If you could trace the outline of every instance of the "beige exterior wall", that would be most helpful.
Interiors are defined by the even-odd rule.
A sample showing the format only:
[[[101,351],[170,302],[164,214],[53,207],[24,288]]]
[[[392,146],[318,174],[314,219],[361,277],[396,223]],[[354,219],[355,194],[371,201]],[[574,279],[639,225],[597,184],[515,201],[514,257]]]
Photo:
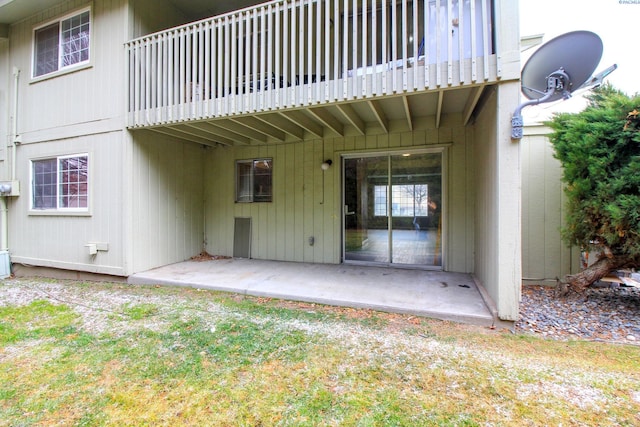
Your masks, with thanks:
[[[136,2],[137,8],[130,10],[127,0],[71,0],[10,26],[9,41],[0,41],[0,58],[8,58],[0,63],[0,81],[8,82],[8,87],[0,87],[0,108],[8,108],[2,114],[0,129],[3,139],[10,131],[8,117],[12,116],[13,81],[10,70],[15,66],[20,70],[18,114],[18,128],[22,141],[17,150],[17,177],[22,187],[21,196],[8,198],[9,216],[9,246],[12,262],[114,275],[127,275],[137,271],[186,259],[202,251],[203,229],[201,148],[194,144],[171,140],[140,132],[134,136],[125,130],[124,111],[125,83],[123,44],[137,32],[158,29],[182,19],[164,2]],[[89,153],[90,209],[85,215],[54,214],[30,212],[30,160],[82,153]],[[90,5],[92,17],[91,60],[89,66],[72,72],[55,74],[43,79],[31,79],[31,60],[34,28]],[[108,248],[92,256],[84,246],[89,243],[102,243]],[[9,168],[3,151],[0,160],[7,176]],[[152,15],[144,11],[145,5],[154,10]],[[143,20],[136,13],[146,16]]]
[[[511,112],[501,105],[515,105],[519,91],[518,82],[499,85],[489,99],[477,121],[475,153],[478,165],[477,170],[476,217],[476,233],[475,248],[476,266],[475,275],[485,288],[496,304],[500,318],[504,320],[517,320],[521,278],[521,205],[519,196],[521,187],[520,166],[520,147],[518,142],[512,142],[510,135],[510,124]]]
[[[518,2],[508,1],[495,1],[495,24],[500,29],[496,44],[499,57],[498,69],[502,76],[502,82],[496,86],[476,120],[475,150],[477,188],[475,196],[475,277],[484,287],[496,305],[499,317],[503,320],[517,320],[522,277],[521,256],[521,202],[520,198],[521,184],[520,143],[510,138],[512,113],[520,102],[520,54],[518,14]]]
[[[114,166],[113,159],[122,154],[123,146],[122,131],[117,131],[69,138],[52,141],[23,144],[18,148],[18,163],[17,178],[23,185],[20,197],[9,197],[9,246],[12,262],[114,275],[126,274],[123,263],[123,219],[124,185],[121,166]],[[83,153],[89,154],[89,184],[90,208],[86,214],[62,214],[52,215],[47,212],[30,212],[30,173],[29,160]],[[106,243],[109,249],[94,256],[89,255],[86,243]]]
[[[130,197],[123,210],[126,216],[127,226],[125,238],[129,248],[127,260],[127,274],[186,260],[202,251],[204,238],[203,229],[204,225],[203,188],[204,147],[193,143],[179,141],[157,134],[146,131],[139,131],[132,134],[134,140],[126,146],[131,150],[125,157],[129,158],[132,166],[127,176],[129,180],[127,193]]]
[[[342,243],[342,208],[341,155],[356,153],[379,153],[444,146],[445,173],[443,180],[447,191],[444,195],[447,215],[445,223],[445,269],[449,271],[473,272],[473,181],[472,130],[461,126],[461,117],[454,115],[446,118],[438,129],[433,126],[434,120],[425,120],[412,132],[395,131],[389,134],[376,134],[306,141],[300,143],[209,149],[205,168],[206,194],[206,248],[209,253],[219,255],[233,255],[234,217],[252,217],[251,258],[321,263],[341,263]],[[234,203],[235,161],[254,158],[273,158],[273,203]],[[323,173],[319,166],[326,158],[333,161],[332,167]],[[315,239],[314,246],[309,245],[308,240],[312,235]]]
[[[24,143],[39,142],[90,133],[99,127],[107,131],[123,129],[124,81],[123,73],[124,61],[122,46],[126,37],[123,10],[124,0],[90,2],[75,0],[37,14],[10,27],[10,64],[20,69],[18,128]],[[88,6],[92,6],[91,60],[89,67],[72,72],[52,74],[50,78],[32,79],[31,72],[33,37],[34,28]]]
[[[553,148],[548,139],[549,128],[539,125],[525,127],[522,143],[522,174],[523,178],[522,193],[522,263],[524,283],[540,283],[555,284],[555,279],[580,270],[580,254],[578,248],[570,248],[562,241],[560,231],[564,221],[566,203],[561,180],[562,172],[560,162],[554,158]]]
[[[123,12],[124,0],[91,2],[74,0],[40,12],[10,27],[8,64],[10,68],[17,67],[20,71],[18,90],[17,129],[23,142],[17,147],[16,176],[21,185],[21,196],[8,198],[9,216],[8,238],[12,262],[116,275],[126,274],[124,262],[123,205],[125,192],[122,157],[123,149],[123,112],[122,43],[125,38]],[[86,214],[50,214],[30,211],[30,162],[36,159],[85,153],[89,154],[89,188],[90,208]],[[89,66],[72,72],[55,74],[45,79],[31,79],[33,35],[34,28],[91,5],[92,22],[91,59]],[[89,243],[103,243],[109,249],[91,257],[85,245]],[[9,116],[13,116],[13,78],[9,78]]]
[[[495,0],[498,70],[501,79],[470,124],[464,127],[462,115],[445,113],[439,121],[430,117],[415,123],[412,132],[392,122],[389,133],[367,128],[367,136],[351,135],[293,143],[207,148],[145,131],[125,131],[125,42],[136,36],[185,21],[165,1],[71,0],[10,26],[9,41],[0,43],[0,71],[0,102],[1,115],[0,130],[3,140],[10,130],[8,118],[17,113],[22,144],[18,147],[17,168],[23,195],[9,200],[9,243],[13,262],[101,273],[123,275],[187,259],[205,248],[211,254],[232,255],[234,217],[252,217],[252,253],[253,258],[323,263],[340,263],[342,247],[341,155],[444,147],[445,174],[444,269],[449,271],[474,273],[496,302],[501,319],[516,320],[521,278],[520,144],[510,141],[510,117],[518,103],[520,63],[517,2]],[[91,207],[87,215],[46,215],[29,213],[29,161],[46,156],[89,153]],[[37,81],[30,78],[33,28],[88,5],[92,11],[91,66]],[[234,203],[235,160],[270,157],[274,163],[274,198],[272,203]],[[21,69],[18,112],[11,108],[12,80],[10,76],[13,66]],[[107,243],[108,249],[90,257],[84,245],[91,242]],[[319,166],[328,157],[334,166],[323,174]],[[7,171],[6,153],[0,153],[0,164]],[[316,237],[314,246],[307,244],[310,236]]]
[[[9,124],[9,102],[12,97],[10,94],[10,84],[11,68],[9,64],[9,43],[8,39],[0,38],[0,142],[0,179],[8,179],[10,174],[8,170],[6,158],[7,152],[7,146],[10,142],[9,137],[11,130]]]

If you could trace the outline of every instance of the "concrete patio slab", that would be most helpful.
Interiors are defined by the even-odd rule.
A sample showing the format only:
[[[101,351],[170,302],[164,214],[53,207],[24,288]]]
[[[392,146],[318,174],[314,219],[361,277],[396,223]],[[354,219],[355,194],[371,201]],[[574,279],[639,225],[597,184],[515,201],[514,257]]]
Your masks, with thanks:
[[[381,267],[300,263],[243,259],[220,259],[216,260],[182,262],[135,274],[127,278],[130,284],[185,286],[257,296],[351,307],[372,309],[381,311],[402,313],[488,326],[496,324],[494,317],[472,277],[468,274]]]

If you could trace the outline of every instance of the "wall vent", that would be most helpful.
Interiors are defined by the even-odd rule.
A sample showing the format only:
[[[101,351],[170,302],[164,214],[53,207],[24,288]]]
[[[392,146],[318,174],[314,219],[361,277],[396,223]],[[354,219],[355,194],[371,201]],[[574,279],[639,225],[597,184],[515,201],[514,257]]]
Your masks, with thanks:
[[[234,258],[250,258],[251,229],[251,218],[235,217],[234,236],[234,243],[233,254]]]

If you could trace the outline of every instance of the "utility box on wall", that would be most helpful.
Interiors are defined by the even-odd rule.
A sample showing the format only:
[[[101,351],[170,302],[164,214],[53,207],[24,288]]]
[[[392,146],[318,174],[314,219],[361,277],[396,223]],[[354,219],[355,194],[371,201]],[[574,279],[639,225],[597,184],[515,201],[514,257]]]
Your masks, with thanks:
[[[20,181],[0,181],[0,196],[20,196]]]
[[[4,279],[10,276],[11,274],[11,268],[9,252],[7,251],[0,251],[0,279]]]

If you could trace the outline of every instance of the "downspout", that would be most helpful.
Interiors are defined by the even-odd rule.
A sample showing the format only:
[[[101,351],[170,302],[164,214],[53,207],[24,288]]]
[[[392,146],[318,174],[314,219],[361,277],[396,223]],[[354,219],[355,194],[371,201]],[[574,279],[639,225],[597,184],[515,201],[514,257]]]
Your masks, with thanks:
[[[7,197],[3,195],[0,199],[0,225],[2,232],[2,237],[0,243],[0,251],[8,251],[8,218]]]
[[[17,142],[19,142],[19,135],[17,131],[18,87],[20,70],[15,66],[13,69],[14,84],[13,99],[13,112],[12,123],[11,148],[12,152],[11,169],[11,181],[16,182],[16,152]],[[0,228],[1,232],[0,247],[0,251],[8,251],[8,212],[7,195],[2,195],[0,198]]]
[[[20,137],[18,133],[18,87],[20,71],[17,67],[13,67],[14,87],[14,94],[13,98],[14,104],[12,130],[13,130],[12,145],[12,168],[11,181],[16,181],[16,146],[20,141]]]

